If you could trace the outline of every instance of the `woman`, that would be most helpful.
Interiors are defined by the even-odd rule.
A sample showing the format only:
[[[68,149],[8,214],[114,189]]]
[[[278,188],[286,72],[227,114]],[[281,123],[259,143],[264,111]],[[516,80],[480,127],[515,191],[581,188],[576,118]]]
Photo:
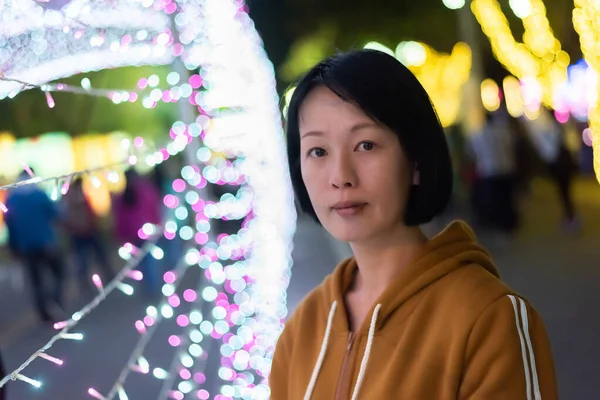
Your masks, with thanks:
[[[277,344],[270,377],[271,393],[273,400],[316,399],[556,399],[557,391],[549,342],[541,319],[529,303],[506,286],[500,279],[488,253],[478,245],[470,228],[456,221],[431,240],[418,227],[443,212],[453,187],[451,162],[443,131],[426,92],[409,70],[392,57],[370,49],[334,56],[319,63],[300,81],[289,106],[287,141],[291,177],[301,209],[315,218],[336,238],[350,243],[354,256],[340,264],[302,303],[287,324]]]
[[[139,248],[144,247],[145,241],[139,233],[145,223],[161,224],[160,205],[160,195],[158,190],[151,181],[140,176],[135,170],[130,169],[125,172],[126,185],[123,193],[114,200],[114,216],[115,234],[120,243],[130,243]],[[150,255],[146,255],[139,264],[143,273],[146,290],[148,295],[155,296],[160,294],[160,273],[157,264]]]
[[[108,256],[101,239],[98,217],[92,208],[83,189],[83,181],[80,177],[76,177],[73,181],[70,189],[65,195],[62,200],[64,209],[64,226],[71,239],[72,247],[74,251],[76,260],[79,280],[84,289],[90,289],[91,282],[90,269],[91,265],[89,253],[93,253],[101,267],[105,281],[108,282],[112,280],[114,276]]]

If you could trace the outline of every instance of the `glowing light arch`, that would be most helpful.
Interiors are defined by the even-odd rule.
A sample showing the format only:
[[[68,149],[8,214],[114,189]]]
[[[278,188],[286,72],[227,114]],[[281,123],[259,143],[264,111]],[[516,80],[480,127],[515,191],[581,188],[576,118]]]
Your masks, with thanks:
[[[212,207],[193,208],[206,220],[233,215],[240,209],[252,211],[236,240],[251,250],[247,259],[227,266],[227,279],[245,279],[249,283],[237,291],[242,318],[229,329],[232,336],[246,345],[235,353],[248,349],[249,361],[237,369],[236,380],[221,386],[226,393],[244,394],[244,398],[267,398],[269,391],[265,383],[270,371],[270,360],[286,315],[285,294],[290,275],[291,244],[296,218],[291,187],[287,174],[284,144],[273,69],[242,0],[77,0],[69,1],[60,11],[31,0],[0,0],[0,98],[16,96],[20,91],[28,88],[14,79],[38,85],[80,72],[127,66],[172,64],[178,56],[189,70],[200,68],[205,91],[195,93],[194,100],[202,111],[196,121],[178,122],[178,128],[183,127],[174,142],[184,136],[190,141],[202,134],[205,147],[202,156],[211,151],[243,159],[234,166],[247,178],[246,189],[239,198],[223,199]],[[226,254],[234,244],[221,240],[210,253]],[[190,167],[182,177],[190,184],[204,178]],[[195,124],[197,130],[188,132],[185,124]],[[254,372],[251,379],[247,372]]]

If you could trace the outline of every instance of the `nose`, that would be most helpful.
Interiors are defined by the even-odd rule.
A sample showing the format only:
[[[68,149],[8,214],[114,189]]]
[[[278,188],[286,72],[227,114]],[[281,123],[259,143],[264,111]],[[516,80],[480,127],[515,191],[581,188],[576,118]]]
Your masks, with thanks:
[[[332,164],[330,171],[330,183],[332,187],[339,188],[347,188],[356,187],[358,182],[358,177],[350,156],[341,154],[331,158]]]

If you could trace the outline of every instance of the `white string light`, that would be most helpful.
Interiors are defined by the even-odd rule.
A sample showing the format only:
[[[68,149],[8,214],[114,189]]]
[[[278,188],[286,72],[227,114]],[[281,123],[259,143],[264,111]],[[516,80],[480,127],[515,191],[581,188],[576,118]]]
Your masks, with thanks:
[[[61,180],[68,180],[69,182],[76,177],[80,176],[87,175],[94,172],[106,170],[113,169],[120,166],[131,165],[129,160],[111,164],[99,167],[81,170],[67,174],[61,175],[45,178],[35,177],[28,179],[22,181],[0,186],[0,190],[8,190],[20,187],[54,181]],[[66,194],[67,190],[63,190],[63,194]]]
[[[0,381],[0,388],[11,380],[21,380],[39,388],[42,384],[37,381],[26,377],[20,373],[38,358],[44,358],[57,364],[57,363],[47,357],[42,356],[59,340],[63,339],[68,340],[83,340],[83,335],[79,333],[70,333],[69,331],[79,323],[79,321],[100,305],[113,290],[117,287],[120,282],[128,276],[129,272],[137,266],[149,251],[153,243],[161,236],[157,235],[145,245],[141,251],[128,261],[122,269],[113,280],[102,290],[98,294],[93,300],[81,309],[73,314],[71,319],[58,324],[63,328],[55,335],[43,346],[31,355],[26,361]]]
[[[154,319],[153,324],[148,329],[144,329],[125,366],[120,373],[106,397],[107,400],[112,400],[120,391],[124,391],[123,386],[131,371],[135,370],[138,365],[143,373],[148,373],[150,369],[147,361],[142,356],[146,347],[152,338],[163,318],[162,314],[158,313]],[[180,284],[186,270],[189,266],[184,256],[173,271],[177,279],[175,283],[176,287]]]

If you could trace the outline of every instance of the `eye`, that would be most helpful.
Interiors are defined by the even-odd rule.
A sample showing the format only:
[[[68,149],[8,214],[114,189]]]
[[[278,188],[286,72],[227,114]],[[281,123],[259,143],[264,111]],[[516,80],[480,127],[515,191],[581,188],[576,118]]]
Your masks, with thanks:
[[[314,148],[310,150],[309,150],[308,154],[310,157],[319,158],[323,157],[326,153],[324,149],[320,148]]]
[[[359,150],[366,151],[370,151],[374,149],[375,145],[373,142],[363,141],[365,142],[361,142],[358,146]]]

